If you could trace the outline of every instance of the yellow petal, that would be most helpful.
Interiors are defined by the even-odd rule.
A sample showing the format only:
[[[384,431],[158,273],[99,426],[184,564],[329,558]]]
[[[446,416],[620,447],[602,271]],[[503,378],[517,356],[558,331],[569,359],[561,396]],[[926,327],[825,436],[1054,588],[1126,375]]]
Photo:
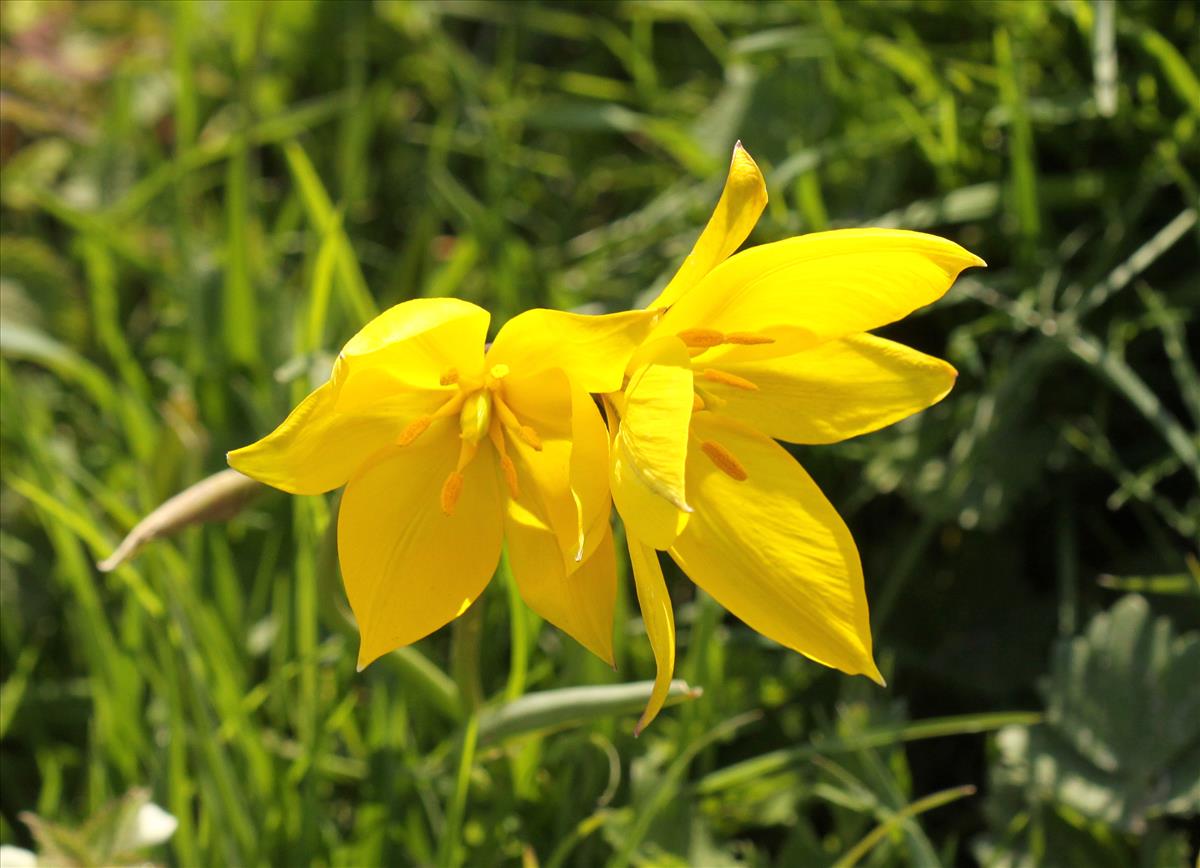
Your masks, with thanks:
[[[691,363],[685,347],[676,339],[668,338],[647,344],[634,359],[634,370],[620,404],[620,422],[609,453],[609,479],[614,502],[625,523],[641,540],[658,549],[667,549],[687,522],[685,470],[688,445],[688,427],[692,413],[693,399]]]
[[[749,391],[714,382],[705,382],[705,390],[716,397],[719,411],[777,439],[804,444],[832,443],[885,427],[937,403],[952,389],[957,373],[950,364],[894,342],[864,334],[828,342],[793,355],[722,366],[722,370],[756,384],[758,391]]]
[[[611,529],[607,527],[591,556],[570,575],[566,574],[557,541],[551,533],[511,519],[506,524],[506,540],[510,564],[522,598],[540,616],[568,634],[610,666],[614,666],[613,645],[614,610],[616,597],[616,565]]]
[[[654,550],[636,539],[632,533],[626,534],[639,604],[656,664],[656,677],[648,704],[635,728],[635,735],[640,733],[659,713],[667,697],[674,670],[676,645],[673,612],[668,592],[657,556]]]
[[[483,446],[463,472],[463,485],[453,515],[445,515],[440,506],[442,485],[456,466],[460,443],[453,421],[443,419],[412,445],[385,450],[351,479],[342,498],[338,521],[338,551],[347,594],[360,631],[359,669],[391,650],[423,638],[458,616],[476,599],[490,580],[499,558],[503,531],[503,512],[492,448]]]
[[[336,408],[342,412],[367,412],[381,396],[398,390],[415,388],[448,394],[447,374],[463,379],[479,379],[482,373],[484,348],[490,317],[487,311],[473,304],[453,298],[424,298],[402,302],[383,312],[352,337],[340,353],[334,379],[342,388]]]
[[[569,382],[562,370],[550,369],[531,376],[515,376],[504,378],[502,397],[520,421],[537,431],[541,449],[537,449],[517,437],[505,435],[507,448],[516,470],[519,494],[515,500],[509,498],[508,511],[515,520],[531,527],[551,530],[558,541],[564,571],[574,573],[607,532],[611,501],[604,471],[607,452],[607,436],[597,408],[590,396]]]
[[[812,480],[782,447],[772,440],[715,413],[696,413],[692,426],[698,440],[717,443],[735,458],[749,478],[740,482],[716,466],[701,449],[691,450],[688,466],[688,487],[695,511],[670,553],[693,581],[754,630],[825,665],[883,682],[873,659],[868,611],[859,556],[849,530]]]
[[[744,250],[715,268],[665,314],[654,335],[674,334],[696,328],[769,337],[774,342],[753,346],[718,347],[704,354],[705,363],[717,364],[727,357],[742,360],[783,355],[827,341],[880,327],[940,298],[964,267],[984,265],[983,261],[951,241],[923,233],[880,229],[851,229],[810,234]]]
[[[764,179],[758,167],[739,141],[735,146],[724,190],[711,217],[688,257],[660,295],[647,308],[665,308],[673,304],[712,269],[736,251],[752,230],[767,203],[767,192]]]
[[[328,381],[306,397],[272,433],[252,444],[229,453],[227,457],[230,466],[259,481],[293,494],[319,494],[343,485],[360,466],[395,437],[404,424],[402,420],[426,412],[436,397],[427,393],[395,392],[378,401],[370,414],[345,415],[334,411],[338,388]]]
[[[600,393],[617,391],[622,387],[625,370],[630,358],[653,326],[659,315],[654,311],[632,311],[603,315],[582,315],[536,308],[516,316],[504,325],[487,355],[487,365],[506,364],[513,372],[524,376],[555,368],[562,369],[575,385],[587,392]]]
[[[578,528],[583,536],[582,558],[589,558],[595,544],[602,544],[606,535],[611,535],[612,502],[606,470],[609,442],[604,422],[592,395],[573,385],[572,392],[572,440],[570,486],[577,506]],[[568,565],[568,573],[575,568]]]

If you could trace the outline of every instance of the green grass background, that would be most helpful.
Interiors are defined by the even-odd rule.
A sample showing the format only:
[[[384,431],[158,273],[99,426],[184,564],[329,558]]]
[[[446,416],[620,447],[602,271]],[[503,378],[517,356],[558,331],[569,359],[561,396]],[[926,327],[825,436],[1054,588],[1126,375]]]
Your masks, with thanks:
[[[0,842],[31,845],[22,810],[72,829],[133,786],[146,786],[181,825],[152,858],[175,865],[827,865],[1183,865],[1195,858],[1200,766],[1197,564],[1200,397],[1194,346],[1200,298],[1200,8],[1194,2],[453,2],[6,2],[2,2],[0,330]],[[264,495],[235,517],[156,543],[110,575],[94,568],[142,514],[223,464],[225,451],[261,436],[328,370],[332,352],[376,311],[409,297],[453,295],[487,306],[496,325],[527,307],[624,310],[662,285],[688,250],[717,196],[733,142],[740,137],[764,170],[772,199],[751,244],[838,226],[897,226],[950,236],[989,260],[938,303],[884,332],[951,361],[961,377],[944,403],[896,427],[840,445],[795,450],[851,526],[862,551],[885,689],[820,668],[750,633],[677,573],[668,575],[680,627],[678,677],[704,690],[632,738],[639,703],[614,686],[653,676],[653,660],[624,576],[613,672],[522,607],[503,568],[472,626],[442,632],[360,674],[326,530],[334,499]],[[522,696],[576,686],[588,693],[536,698],[507,729],[471,711],[476,688],[489,714]]]

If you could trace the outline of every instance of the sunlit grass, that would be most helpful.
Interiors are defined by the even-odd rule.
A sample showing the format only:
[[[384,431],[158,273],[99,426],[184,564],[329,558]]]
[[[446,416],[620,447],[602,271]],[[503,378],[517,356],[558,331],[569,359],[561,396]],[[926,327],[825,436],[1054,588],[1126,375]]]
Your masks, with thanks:
[[[974,855],[1031,853],[1045,864],[1165,864],[1186,840],[1169,817],[1123,828],[991,785],[983,732],[1035,724],[1054,640],[1078,634],[1118,597],[1095,581],[1156,595],[1162,588],[1135,577],[1190,576],[1200,520],[1200,385],[1193,352],[1200,250],[1200,39],[1195,4],[633,2],[587,10],[571,4],[415,3],[46,4],[4,3],[0,335],[0,841],[30,843],[20,810],[71,825],[138,785],[180,820],[175,836],[153,855],[179,865],[380,864],[828,864],[851,851],[870,864],[951,864]],[[636,741],[630,683],[654,676],[654,662],[622,576],[614,672],[525,611],[503,566],[480,612],[483,709],[476,717],[451,660],[449,629],[360,673],[328,527],[337,499],[264,496],[232,519],[155,543],[108,575],[94,567],[141,517],[177,491],[224,467],[224,452],[262,436],[329,368],[329,354],[375,311],[412,296],[456,295],[491,309],[494,327],[530,305],[617,311],[646,300],[672,273],[717,196],[732,142],[741,137],[764,169],[772,198],[754,243],[833,226],[889,224],[958,239],[990,263],[938,305],[887,334],[955,363],[960,382],[946,403],[897,428],[801,456],[859,539],[887,691],[825,671],[757,638],[675,574],[680,643],[678,702]],[[1189,584],[1160,607],[1182,633],[1200,623]],[[1196,813],[1186,793],[1168,814]]]

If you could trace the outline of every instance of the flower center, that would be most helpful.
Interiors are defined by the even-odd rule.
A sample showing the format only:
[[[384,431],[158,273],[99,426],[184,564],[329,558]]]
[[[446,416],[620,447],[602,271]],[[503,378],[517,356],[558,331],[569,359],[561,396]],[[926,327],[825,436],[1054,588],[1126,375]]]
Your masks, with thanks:
[[[445,515],[453,515],[465,484],[464,471],[474,458],[485,437],[489,439],[496,451],[509,493],[515,500],[520,495],[516,468],[508,452],[506,436],[515,437],[537,451],[543,449],[540,437],[536,429],[522,423],[505,401],[503,381],[510,371],[505,365],[495,365],[489,372],[483,384],[461,382],[457,369],[450,368],[441,377],[441,385],[456,385],[459,389],[432,414],[419,417],[408,424],[396,439],[396,444],[402,447],[413,443],[437,420],[458,414],[460,447],[455,469],[446,478],[440,491],[440,506]]]
[[[487,433],[491,423],[492,411],[492,393],[486,389],[482,389],[468,396],[463,403],[459,416],[461,436],[464,441],[477,445]]]

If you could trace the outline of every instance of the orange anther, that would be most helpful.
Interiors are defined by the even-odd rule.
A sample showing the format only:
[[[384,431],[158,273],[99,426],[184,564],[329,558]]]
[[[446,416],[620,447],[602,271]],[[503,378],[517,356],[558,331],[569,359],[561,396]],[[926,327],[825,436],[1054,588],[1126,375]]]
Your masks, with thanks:
[[[719,345],[725,341],[723,333],[712,329],[697,328],[683,330],[677,333],[677,337],[687,346],[693,348],[706,348]]]
[[[452,367],[443,372],[439,381],[440,385],[445,386],[456,384],[459,382],[460,376],[457,368]]]
[[[428,429],[433,419],[429,416],[422,416],[407,425],[396,439],[397,446],[405,446],[409,445]]]
[[[702,441],[700,445],[702,450],[718,469],[737,481],[745,481],[748,477],[746,470],[729,450],[714,441]]]
[[[500,463],[510,495],[514,499],[519,499],[520,493],[516,470],[512,459],[506,454],[500,455]]]
[[[537,451],[541,451],[543,447],[540,437],[536,430],[527,425],[521,425],[518,430],[521,438],[530,446]]]
[[[542,442],[536,430],[529,426],[522,424],[503,399],[500,390],[494,394],[493,405],[497,416],[502,426],[511,432],[537,451],[542,451]]]
[[[712,369],[706,369],[701,373],[705,379],[732,387],[748,391],[758,391],[758,386],[752,382],[742,377],[723,371]]]
[[[754,333],[744,332],[737,332],[725,335],[725,342],[730,344],[741,345],[756,345],[771,344],[775,342],[775,339],[768,336]]]
[[[519,499],[520,491],[515,466],[508,454],[502,428],[497,422],[493,421],[488,433],[491,440],[499,456],[501,467],[512,499]]]
[[[464,484],[464,475],[460,472],[454,471],[449,474],[444,483],[441,492],[441,509],[448,517],[453,515]]]
[[[693,404],[692,408],[694,412],[705,410],[705,403],[699,394],[693,394]]]

